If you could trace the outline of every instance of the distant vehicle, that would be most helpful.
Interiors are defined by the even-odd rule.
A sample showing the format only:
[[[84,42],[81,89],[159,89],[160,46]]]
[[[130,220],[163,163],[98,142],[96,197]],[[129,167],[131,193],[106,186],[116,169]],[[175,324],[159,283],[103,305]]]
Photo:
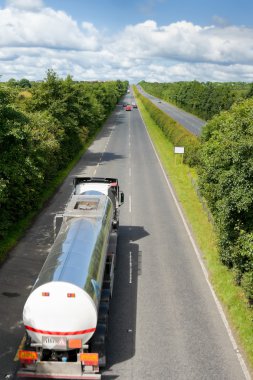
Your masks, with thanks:
[[[127,105],[125,109],[127,111],[131,111],[132,110],[132,106],[131,105]]]
[[[126,107],[128,104],[124,102],[123,105],[123,107]]]
[[[133,108],[137,108],[137,104],[134,102],[132,102],[132,106]]]

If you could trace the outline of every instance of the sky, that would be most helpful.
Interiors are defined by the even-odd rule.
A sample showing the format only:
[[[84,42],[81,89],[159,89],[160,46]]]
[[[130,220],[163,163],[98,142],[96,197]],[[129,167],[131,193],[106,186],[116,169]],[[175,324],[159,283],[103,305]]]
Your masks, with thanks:
[[[197,80],[202,82],[211,81],[221,82],[234,81],[253,82],[253,0],[128,0],[124,1],[114,0],[0,0],[0,80],[5,82],[12,78],[17,80],[24,78],[31,80],[43,80],[48,69],[52,69],[62,78],[71,75],[74,80],[127,80],[131,83],[137,83],[142,80],[150,82],[168,82]]]

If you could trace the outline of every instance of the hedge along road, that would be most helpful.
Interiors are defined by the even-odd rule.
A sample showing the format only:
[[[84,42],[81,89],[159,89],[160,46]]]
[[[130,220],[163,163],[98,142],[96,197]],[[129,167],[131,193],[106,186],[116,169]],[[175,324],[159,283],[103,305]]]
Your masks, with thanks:
[[[144,91],[142,87],[139,85],[137,85],[138,91],[144,96],[154,103],[156,106],[167,114],[173,119],[179,123],[184,127],[190,131],[192,133],[197,136],[199,136],[202,128],[206,123],[205,121],[179,108],[171,104],[153,96]]]
[[[121,209],[117,264],[113,296],[111,305],[108,344],[108,367],[104,374],[105,379],[187,379],[221,379],[238,380],[247,378],[247,372],[243,372],[237,353],[232,345],[184,225],[150,141],[138,110],[127,112],[121,107],[117,107],[98,137],[42,212],[24,237],[10,254],[8,259],[0,269],[0,311],[1,315],[0,336],[0,378],[13,374],[17,366],[13,359],[24,332],[21,319],[23,306],[31,288],[43,264],[53,240],[53,218],[55,213],[63,210],[72,190],[72,176],[77,174],[118,177],[122,189],[125,193],[125,203]]]

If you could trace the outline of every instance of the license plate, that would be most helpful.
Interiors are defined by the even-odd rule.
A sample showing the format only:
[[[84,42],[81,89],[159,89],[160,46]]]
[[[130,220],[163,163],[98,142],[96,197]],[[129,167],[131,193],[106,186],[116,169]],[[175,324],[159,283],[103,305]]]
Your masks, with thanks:
[[[65,337],[49,336],[43,336],[42,339],[42,346],[43,348],[60,350],[68,348],[67,347],[67,340]]]

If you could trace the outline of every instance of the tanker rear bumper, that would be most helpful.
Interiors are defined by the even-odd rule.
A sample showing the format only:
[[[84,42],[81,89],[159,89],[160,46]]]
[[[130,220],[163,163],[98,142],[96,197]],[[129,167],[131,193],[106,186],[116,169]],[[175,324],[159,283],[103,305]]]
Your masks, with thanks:
[[[17,378],[30,378],[53,379],[70,379],[75,380],[79,379],[86,380],[101,380],[101,374],[92,372],[92,367],[87,369],[83,371],[82,367],[80,362],[69,362],[65,363],[59,362],[45,362],[37,362],[33,370],[29,369],[20,369],[17,374]]]

